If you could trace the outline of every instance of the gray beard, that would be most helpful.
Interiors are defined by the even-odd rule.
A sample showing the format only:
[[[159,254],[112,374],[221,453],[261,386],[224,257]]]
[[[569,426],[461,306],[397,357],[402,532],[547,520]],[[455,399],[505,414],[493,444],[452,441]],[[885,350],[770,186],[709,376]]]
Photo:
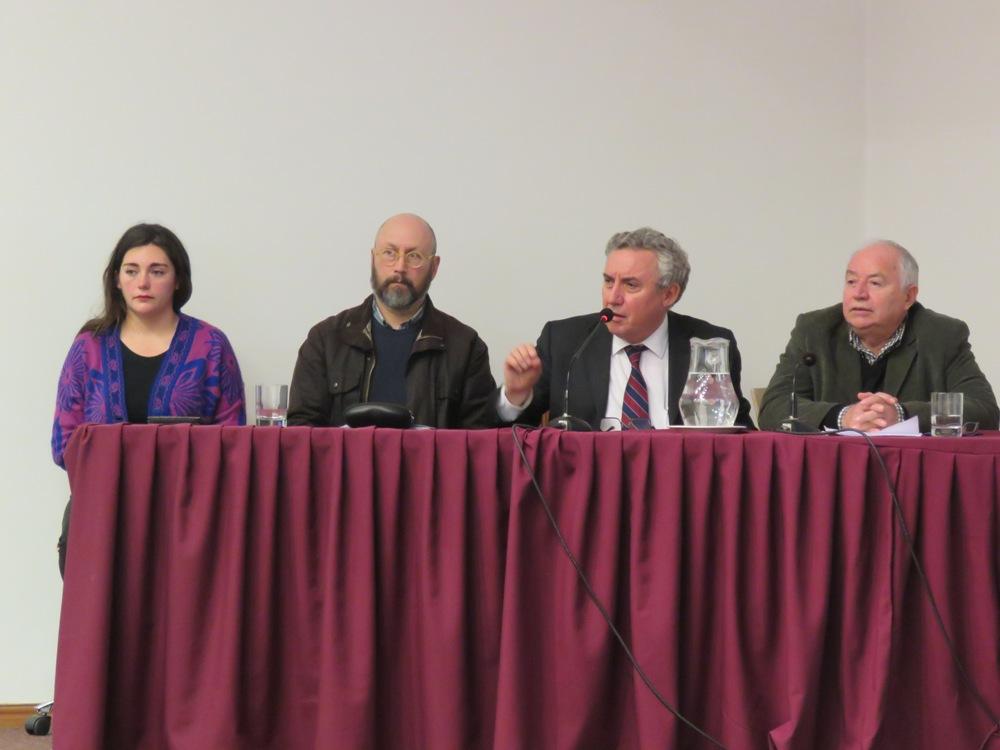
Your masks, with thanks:
[[[374,267],[373,266],[370,281],[372,289],[382,303],[390,309],[398,311],[405,310],[424,297],[429,289],[430,279],[424,289],[419,289],[408,279],[387,279],[381,286],[377,286]],[[394,287],[393,284],[401,284],[402,288]]]
[[[384,286],[377,291],[379,298],[385,306],[394,310],[404,310],[410,307],[416,299],[416,293],[412,286],[408,285],[401,288],[390,285]]]

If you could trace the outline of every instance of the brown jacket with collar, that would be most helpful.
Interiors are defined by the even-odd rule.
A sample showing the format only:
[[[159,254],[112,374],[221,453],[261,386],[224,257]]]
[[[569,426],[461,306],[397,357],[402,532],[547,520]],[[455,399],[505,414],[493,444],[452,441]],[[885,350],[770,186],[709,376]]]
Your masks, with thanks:
[[[436,309],[427,296],[419,334],[413,346],[406,372],[407,405],[418,424],[436,427],[467,428],[494,426],[496,422],[491,400],[495,387],[486,345],[472,328]],[[344,311],[315,325],[300,348],[292,380],[288,418],[289,425],[337,426],[345,424],[344,410],[351,405],[368,401],[376,355],[371,334],[372,316],[372,295],[360,305]]]

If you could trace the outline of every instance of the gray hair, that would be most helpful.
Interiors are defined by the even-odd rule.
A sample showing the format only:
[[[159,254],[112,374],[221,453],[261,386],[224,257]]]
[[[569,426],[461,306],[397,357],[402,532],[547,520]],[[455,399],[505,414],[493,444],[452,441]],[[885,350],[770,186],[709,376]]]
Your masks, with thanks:
[[[607,243],[605,255],[619,249],[635,249],[648,250],[655,253],[660,275],[657,283],[660,288],[665,288],[674,283],[678,284],[681,295],[685,290],[690,273],[690,266],[687,254],[676,241],[649,227],[644,227],[631,231],[620,232],[613,235]]]
[[[900,279],[900,283],[904,290],[912,286],[918,286],[919,271],[919,267],[917,262],[913,255],[903,246],[895,241],[884,239],[876,239],[871,242],[866,244],[865,248],[879,245],[890,247],[897,251],[899,263]]]

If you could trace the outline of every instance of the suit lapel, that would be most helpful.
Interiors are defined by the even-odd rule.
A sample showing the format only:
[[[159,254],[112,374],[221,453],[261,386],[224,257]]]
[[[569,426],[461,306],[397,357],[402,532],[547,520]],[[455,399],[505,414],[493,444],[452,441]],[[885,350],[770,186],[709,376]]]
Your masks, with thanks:
[[[833,340],[834,352],[831,371],[823,373],[835,386],[841,396],[836,400],[849,404],[855,402],[862,385],[861,362],[861,354],[851,346],[849,339],[849,328],[845,320],[837,326]]]
[[[690,362],[690,333],[682,323],[681,319],[668,311],[668,392],[667,396],[668,416],[668,423],[674,425],[682,423],[679,408],[679,401],[686,384]]]
[[[917,353],[916,340],[907,338],[902,343],[898,351],[890,353],[887,360],[885,380],[883,386],[885,392],[898,396],[902,389],[903,384],[910,370]]]
[[[596,430],[606,412],[610,379],[610,362],[612,338],[606,327],[602,327],[593,340],[581,356],[581,365],[590,389],[591,398],[590,402],[594,404],[595,412],[588,420]]]

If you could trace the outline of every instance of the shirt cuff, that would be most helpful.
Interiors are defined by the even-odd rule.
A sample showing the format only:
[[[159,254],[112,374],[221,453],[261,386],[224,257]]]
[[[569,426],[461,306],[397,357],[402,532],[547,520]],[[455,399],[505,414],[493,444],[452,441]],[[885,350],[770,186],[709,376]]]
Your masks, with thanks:
[[[838,404],[834,406],[826,413],[818,426],[821,428],[838,429],[840,428],[840,415],[846,405],[842,404]]]
[[[519,406],[513,405],[507,397],[505,385],[500,390],[497,406],[498,415],[502,421],[509,422],[514,422],[528,406],[532,403],[533,397],[533,392],[529,394],[528,398],[525,403]]]

